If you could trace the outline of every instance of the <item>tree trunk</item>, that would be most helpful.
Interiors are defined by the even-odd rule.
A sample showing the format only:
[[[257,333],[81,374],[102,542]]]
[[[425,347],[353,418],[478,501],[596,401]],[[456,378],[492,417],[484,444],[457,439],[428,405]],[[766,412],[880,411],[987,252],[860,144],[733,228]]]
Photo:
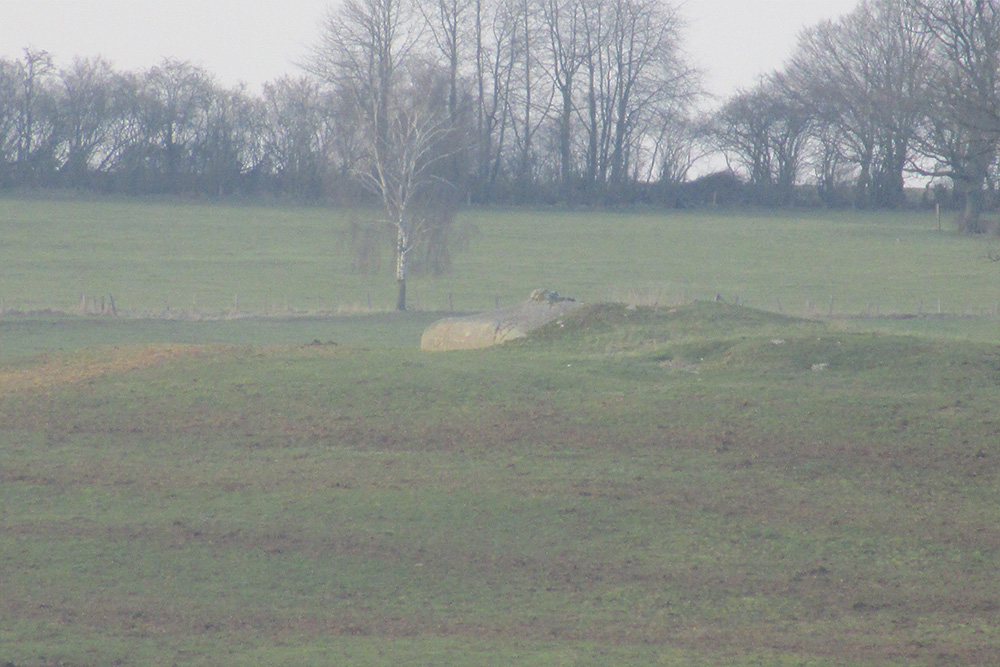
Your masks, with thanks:
[[[408,249],[407,246],[408,242],[404,219],[400,219],[397,228],[396,267],[396,274],[398,289],[396,311],[406,311],[406,257]]]
[[[559,122],[560,177],[562,189],[562,196],[565,202],[570,199],[572,184],[572,146],[571,119],[573,111],[572,80],[568,74],[562,90],[562,109]]]
[[[976,183],[967,181],[960,183],[956,182],[965,197],[965,205],[958,218],[958,227],[961,232],[968,233],[982,233],[986,231],[982,218],[982,214],[984,203],[984,194],[982,188]]]
[[[594,70],[592,66],[589,70],[588,108],[589,128],[587,156],[587,181],[593,195],[596,188],[598,169],[598,117],[597,94]]]
[[[406,311],[406,283],[405,279],[397,279],[398,290],[396,310],[401,312]]]

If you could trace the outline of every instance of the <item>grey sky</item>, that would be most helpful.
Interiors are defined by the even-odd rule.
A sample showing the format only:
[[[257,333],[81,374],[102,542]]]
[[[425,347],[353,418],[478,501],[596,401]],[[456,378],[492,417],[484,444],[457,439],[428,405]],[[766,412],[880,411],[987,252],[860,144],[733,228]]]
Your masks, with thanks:
[[[23,47],[46,49],[63,65],[74,56],[104,55],[122,70],[144,69],[169,56],[201,64],[227,86],[245,80],[256,91],[262,83],[296,71],[295,64],[316,40],[321,17],[334,0],[47,0],[0,0],[0,57],[18,57]],[[824,19],[837,17],[851,10],[859,0],[684,0],[681,9],[688,22],[685,48],[697,65],[705,71],[708,91],[724,97],[738,87],[752,86],[761,74],[780,67],[791,52],[800,29]]]

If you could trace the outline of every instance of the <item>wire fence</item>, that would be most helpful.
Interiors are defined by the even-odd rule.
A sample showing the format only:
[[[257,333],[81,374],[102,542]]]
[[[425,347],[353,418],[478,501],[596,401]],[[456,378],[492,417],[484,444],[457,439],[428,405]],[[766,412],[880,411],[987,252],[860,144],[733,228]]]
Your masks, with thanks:
[[[136,307],[128,305],[128,299],[119,299],[113,294],[80,294],[76,299],[54,299],[46,301],[0,298],[0,317],[55,316],[77,316],[140,319],[208,320],[252,318],[328,317],[382,313],[395,311],[395,302],[363,292],[356,298],[337,302],[312,299],[243,297],[236,293],[228,304],[201,308],[193,298],[184,306],[172,306],[181,300],[167,302],[161,307]],[[823,299],[801,298],[728,296],[679,290],[673,294],[627,291],[610,291],[594,301],[625,303],[632,306],[675,307],[698,300],[709,300],[794,316],[816,319],[870,318],[957,317],[1000,318],[1000,300],[990,304],[964,302],[936,297],[916,297],[905,302],[876,299],[840,299],[832,295]],[[446,293],[434,292],[426,296],[418,290],[409,289],[407,310],[420,312],[463,313],[491,311],[520,302],[525,296]]]

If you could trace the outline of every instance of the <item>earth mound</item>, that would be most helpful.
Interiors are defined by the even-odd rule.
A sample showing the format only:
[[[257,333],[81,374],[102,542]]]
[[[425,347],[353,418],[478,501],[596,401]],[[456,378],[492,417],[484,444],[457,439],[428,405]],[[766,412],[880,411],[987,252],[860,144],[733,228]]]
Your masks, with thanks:
[[[556,292],[536,288],[525,302],[495,311],[462,317],[446,318],[431,324],[424,332],[421,339],[421,349],[431,351],[468,350],[482,348],[525,337],[531,332],[581,307],[582,303],[570,298],[559,296]]]

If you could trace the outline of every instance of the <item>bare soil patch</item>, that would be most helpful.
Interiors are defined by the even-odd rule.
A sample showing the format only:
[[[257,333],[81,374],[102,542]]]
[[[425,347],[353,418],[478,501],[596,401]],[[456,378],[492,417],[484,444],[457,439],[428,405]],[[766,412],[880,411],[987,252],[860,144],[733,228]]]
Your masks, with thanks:
[[[38,357],[27,367],[9,368],[0,368],[0,394],[13,394],[31,390],[48,391],[59,386],[79,384],[111,374],[125,373],[158,365],[166,361],[194,354],[200,348],[190,345],[151,345],[139,347],[114,348],[96,352],[79,353],[72,356],[63,356],[52,354],[44,354]]]

